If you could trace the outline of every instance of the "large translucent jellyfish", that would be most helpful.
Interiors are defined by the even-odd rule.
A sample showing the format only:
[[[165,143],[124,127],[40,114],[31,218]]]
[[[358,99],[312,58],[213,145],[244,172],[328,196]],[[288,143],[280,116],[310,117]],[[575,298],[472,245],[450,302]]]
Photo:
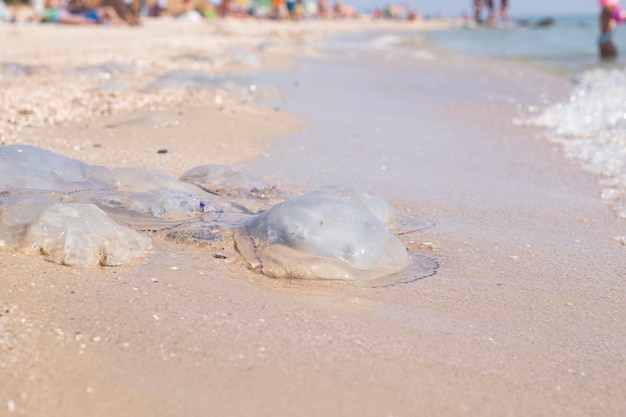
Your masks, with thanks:
[[[184,217],[196,212],[205,212],[219,210],[208,201],[215,200],[215,196],[209,194],[197,186],[176,179],[170,175],[153,170],[135,167],[126,167],[113,170],[116,193],[111,193],[104,196],[99,200],[100,203],[110,207],[120,207],[137,212],[150,214],[159,218],[167,214],[171,217]]]
[[[147,220],[143,213],[150,214],[152,218],[160,217],[167,213],[176,213],[176,218],[189,218],[193,212],[205,213],[216,208],[205,199],[215,197],[195,186],[155,171],[129,168],[112,171],[104,167],[91,165],[35,147],[22,145],[0,146],[0,246],[35,248],[49,260],[70,265],[87,265],[98,263],[105,265],[117,265],[130,262],[151,247],[150,239],[140,235],[132,229],[115,222],[113,218],[122,219],[126,225],[146,224]]]
[[[0,146],[0,245],[38,251],[48,260],[69,265],[119,265],[132,262],[151,248],[151,240],[136,231],[160,233],[169,238],[207,248],[217,245],[236,256],[235,246],[254,269],[272,277],[344,279],[379,287],[408,282],[434,274],[437,268],[436,261],[407,251],[402,243],[388,228],[395,222],[392,210],[385,201],[352,187],[336,186],[321,187],[303,196],[286,200],[267,209],[279,196],[261,180],[235,168],[208,165],[194,168],[182,176],[182,181],[161,172],[134,167],[113,169],[91,165],[31,146]],[[401,234],[423,229],[412,218],[410,228]],[[262,190],[270,194],[256,194]]]
[[[115,181],[110,170],[101,166],[89,165],[80,161],[65,157],[40,148],[24,145],[10,145],[0,147],[0,187],[5,187],[44,190],[69,193],[88,189],[92,190],[113,189]]]
[[[194,168],[186,172],[181,176],[180,180],[186,182],[194,184],[210,192],[222,195],[237,195],[243,192],[258,195],[268,192],[271,188],[267,183],[242,170],[233,167],[222,165],[202,165]]]
[[[80,161],[62,156],[37,147],[22,145],[0,146],[0,188],[6,188],[46,192],[49,196],[58,192],[57,197],[67,202],[84,202],[93,203],[104,208],[121,208],[160,217],[167,213],[180,217],[195,212],[206,212],[218,209],[208,201],[216,198],[197,186],[178,180],[167,174],[152,170],[134,167],[127,167],[111,170],[105,167],[87,164]]]
[[[50,197],[34,194],[18,195],[4,199],[0,203],[0,242],[2,246],[7,245],[21,246],[29,250],[39,251],[48,260],[63,264],[85,266],[99,264],[106,266],[115,266],[132,262],[136,258],[142,257],[144,252],[152,248],[151,240],[129,228],[120,225],[113,221],[100,209],[93,204],[73,203],[64,203]]]
[[[123,192],[100,195],[93,201],[108,211],[120,208],[137,213],[148,214],[157,218],[178,219],[185,218],[195,213],[201,213],[218,210],[215,207],[200,196],[164,188],[156,188],[145,192],[137,193]]]
[[[113,170],[113,175],[116,182],[116,188],[121,191],[138,192],[145,192],[153,189],[164,188],[177,191],[185,192],[191,194],[202,194],[203,192],[197,186],[184,182],[180,181],[169,175],[161,172],[143,168],[133,167],[124,167]]]
[[[278,204],[249,221],[235,233],[237,247],[254,268],[269,276],[280,277],[367,280],[396,273],[409,266],[409,257],[402,243],[390,232],[382,221],[373,215],[350,203],[337,199],[304,196],[291,199]]]

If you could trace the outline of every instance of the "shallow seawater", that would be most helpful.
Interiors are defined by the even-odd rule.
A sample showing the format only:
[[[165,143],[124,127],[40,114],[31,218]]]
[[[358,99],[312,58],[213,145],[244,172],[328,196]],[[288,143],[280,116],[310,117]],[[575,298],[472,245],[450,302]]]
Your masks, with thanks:
[[[430,46],[487,60],[485,64],[490,66],[516,64],[521,69],[525,68],[550,73],[568,80],[571,84],[570,93],[560,97],[539,97],[522,112],[513,122],[519,125],[530,125],[544,128],[544,138],[561,146],[566,157],[575,161],[584,169],[597,175],[601,190],[601,198],[607,207],[618,216],[626,218],[626,106],[626,61],[623,51],[615,61],[601,61],[598,57],[596,39],[598,34],[597,15],[576,16],[555,16],[551,25],[538,25],[539,19],[519,20],[509,27],[492,28],[470,27],[461,27],[448,31],[424,32],[379,38],[375,45],[381,45],[381,39],[391,49],[407,53]],[[626,45],[626,30],[618,26],[615,35],[615,42],[620,50]],[[616,241],[626,243],[626,236],[616,236]]]
[[[178,243],[196,246],[193,250],[205,250],[214,242],[238,249],[242,262],[257,272],[276,278],[303,278],[349,280],[363,285],[380,287],[409,282],[434,274],[439,266],[435,260],[408,251],[393,231],[396,226],[413,234],[429,223],[424,221],[409,225],[397,223],[391,207],[383,200],[353,187],[337,186],[322,187],[302,196],[292,196],[241,170],[221,165],[206,165],[193,168],[177,179],[161,172],[134,167],[112,169],[88,164],[31,146],[13,145],[0,147],[0,246],[31,252],[56,263],[89,267],[97,265],[112,266],[128,264],[149,254],[152,249],[151,237],[160,236]]]

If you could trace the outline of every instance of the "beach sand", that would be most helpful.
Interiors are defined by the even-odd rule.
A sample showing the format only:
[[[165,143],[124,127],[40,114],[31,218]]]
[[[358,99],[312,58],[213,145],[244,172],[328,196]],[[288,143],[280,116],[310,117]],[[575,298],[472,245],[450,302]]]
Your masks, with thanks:
[[[546,416],[624,416],[626,349],[624,247],[611,239],[626,227],[601,204],[595,179],[564,158],[559,149],[541,139],[540,130],[511,123],[542,94],[566,95],[567,84],[556,76],[508,65],[431,51],[417,59],[365,52],[357,54],[321,53],[308,40],[370,28],[363,23],[309,22],[305,24],[224,21],[205,26],[177,26],[169,22],[149,22],[142,28],[1,27],[3,38],[15,40],[0,52],[0,60],[56,68],[10,89],[3,102],[16,109],[24,99],[33,106],[1,126],[3,144],[28,143],[104,167],[141,166],[177,175],[199,164],[218,163],[242,167],[293,194],[331,183],[354,185],[385,198],[399,211],[433,223],[431,228],[401,237],[409,249],[436,259],[441,265],[436,275],[413,283],[386,288],[364,288],[340,281],[276,280],[251,272],[231,248],[221,248],[227,259],[217,259],[213,251],[153,237],[154,252],[133,265],[112,268],[60,266],[31,254],[0,250],[0,415],[183,416],[413,416],[417,415]],[[278,86],[261,106],[247,95],[213,90],[158,93],[138,103],[136,95],[117,93],[83,97],[82,92],[104,81],[78,78],[69,83],[75,99],[62,115],[49,102],[63,93],[67,69],[110,62],[135,54],[139,67],[136,86],[178,65],[169,57],[208,51],[218,58],[189,65],[218,74],[246,74],[274,68],[246,82]],[[232,61],[227,52],[243,48],[260,56],[260,67]],[[384,32],[407,29],[397,25],[377,27]]]

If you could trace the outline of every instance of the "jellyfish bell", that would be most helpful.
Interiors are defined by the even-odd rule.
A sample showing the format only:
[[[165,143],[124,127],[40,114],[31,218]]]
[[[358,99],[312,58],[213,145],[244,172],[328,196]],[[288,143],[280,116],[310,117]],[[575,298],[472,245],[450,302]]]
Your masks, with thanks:
[[[356,187],[341,185],[325,185],[317,188],[307,193],[306,196],[315,197],[329,198],[341,200],[350,203],[375,216],[388,225],[394,222],[394,214],[393,210],[386,201],[379,197],[370,194]]]
[[[104,167],[96,165],[89,165],[80,161],[59,155],[41,148],[27,145],[6,145],[0,147],[0,188],[9,188],[32,189],[70,193],[82,190],[89,190],[112,189],[115,184],[110,170]]]
[[[255,190],[264,190],[270,188],[268,184],[261,180],[242,170],[233,167],[222,165],[202,165],[189,170],[182,175],[180,179],[182,181],[195,184],[206,190],[219,193],[240,189],[244,189],[248,191]]]
[[[303,252],[342,259],[359,269],[369,269],[375,266],[381,258],[386,248],[387,229],[381,221],[353,205],[334,199],[303,197],[289,200],[277,205],[271,210],[250,222],[248,229],[252,235],[261,237],[269,244],[283,244]]]
[[[252,266],[267,275],[277,277],[342,279],[365,280],[398,272],[410,265],[408,255],[402,243],[389,231],[384,223],[377,217],[348,202],[339,199],[304,196],[287,200],[274,206],[265,212],[251,219],[235,233],[237,247]]]

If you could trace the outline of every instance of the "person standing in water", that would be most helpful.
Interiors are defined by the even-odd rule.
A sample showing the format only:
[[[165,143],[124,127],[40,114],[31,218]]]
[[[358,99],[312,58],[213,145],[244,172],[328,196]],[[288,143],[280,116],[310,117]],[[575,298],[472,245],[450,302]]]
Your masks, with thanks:
[[[626,21],[626,14],[619,6],[619,0],[599,0],[599,3],[602,9],[599,16],[600,34],[598,41],[598,44],[601,58],[606,59],[615,58],[617,55],[617,49],[612,39],[616,24],[620,24]]]
[[[510,20],[509,13],[509,0],[501,0],[500,7],[500,13],[499,11],[500,18],[503,22],[508,24]]]
[[[482,12],[483,4],[482,0],[473,0],[472,3],[474,14],[474,19],[477,24],[483,23],[482,22]]]
[[[487,6],[489,13],[488,21],[490,25],[496,25],[500,19],[503,23],[508,24],[510,19],[508,10],[509,8],[509,0],[500,0],[500,7],[497,11],[496,7],[495,0],[487,0]]]

